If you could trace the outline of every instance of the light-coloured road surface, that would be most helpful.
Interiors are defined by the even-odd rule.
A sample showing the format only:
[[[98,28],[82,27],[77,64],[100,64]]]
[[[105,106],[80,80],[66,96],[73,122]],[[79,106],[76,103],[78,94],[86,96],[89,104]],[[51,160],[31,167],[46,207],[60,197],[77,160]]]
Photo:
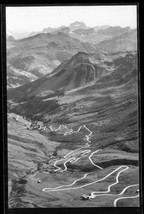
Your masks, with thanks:
[[[62,191],[75,190],[89,186],[99,182],[103,181],[113,174],[117,172],[116,177],[116,181],[108,186],[108,189],[105,191],[97,191],[91,192],[91,194],[89,197],[89,199],[94,199],[95,197],[106,196],[112,196],[119,197],[114,200],[113,205],[115,207],[117,206],[117,202],[120,200],[139,197],[139,194],[138,194],[134,196],[122,196],[126,191],[128,189],[137,186],[139,186],[139,184],[134,184],[127,186],[118,194],[112,194],[110,193],[111,189],[111,187],[117,185],[119,182],[119,177],[121,173],[129,169],[129,166],[123,165],[121,165],[108,174],[104,177],[100,179],[94,181],[90,183],[82,185],[75,187],[73,187],[77,182],[82,180],[86,178],[91,173],[87,173],[81,178],[74,180],[71,184],[65,185],[60,186],[52,188],[43,188],[43,191],[46,192]],[[92,165],[93,165],[98,168],[98,169],[103,170],[103,168],[95,164],[92,160],[92,156],[96,153],[100,152],[102,150],[101,149],[91,152],[91,150],[86,148],[87,147],[89,147],[91,142],[90,137],[92,135],[92,131],[89,129],[88,129],[86,125],[80,126],[77,131],[72,130],[74,129],[69,129],[65,126],[64,125],[60,125],[59,128],[55,129],[52,126],[48,127],[52,130],[50,131],[57,131],[61,129],[62,128],[66,129],[65,130],[64,136],[69,135],[74,133],[78,133],[81,129],[82,128],[84,128],[89,131],[89,134],[85,136],[87,141],[85,145],[80,148],[77,149],[70,152],[63,157],[64,158],[60,160],[56,160],[54,163],[54,167],[58,168],[53,171],[56,171],[63,172],[67,170],[67,168],[66,164],[69,162],[74,163],[78,161],[80,159],[85,156],[88,156],[88,158]],[[57,166],[57,162],[58,164],[59,162],[63,162],[63,165],[64,169],[61,169],[61,167]],[[77,157],[77,155],[80,155],[80,157]],[[84,148],[86,149],[84,150],[83,150]]]

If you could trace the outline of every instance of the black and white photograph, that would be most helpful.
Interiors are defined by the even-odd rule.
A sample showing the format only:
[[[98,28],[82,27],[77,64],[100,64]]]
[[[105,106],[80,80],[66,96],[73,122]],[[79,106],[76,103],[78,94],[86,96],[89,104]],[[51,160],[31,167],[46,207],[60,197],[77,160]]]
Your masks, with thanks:
[[[139,89],[138,36],[138,5],[127,5],[113,5],[29,6],[6,6],[6,56],[7,126],[8,194],[8,208],[73,208],[140,207],[140,166]]]

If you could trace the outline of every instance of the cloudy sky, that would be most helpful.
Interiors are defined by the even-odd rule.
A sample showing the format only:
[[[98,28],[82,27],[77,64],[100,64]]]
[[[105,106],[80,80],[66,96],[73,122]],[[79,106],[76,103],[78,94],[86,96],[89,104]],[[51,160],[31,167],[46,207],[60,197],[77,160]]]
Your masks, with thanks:
[[[45,6],[41,7],[36,6],[34,7],[6,7],[6,25],[8,30],[16,31],[29,32],[42,30],[43,28],[50,27],[57,27],[63,25],[67,26],[71,23],[75,21],[83,21],[87,25],[91,27],[103,25],[120,26],[122,27],[129,26],[132,28],[135,28],[137,23],[137,9],[135,5],[127,6],[129,5],[125,6],[63,6],[49,7]]]

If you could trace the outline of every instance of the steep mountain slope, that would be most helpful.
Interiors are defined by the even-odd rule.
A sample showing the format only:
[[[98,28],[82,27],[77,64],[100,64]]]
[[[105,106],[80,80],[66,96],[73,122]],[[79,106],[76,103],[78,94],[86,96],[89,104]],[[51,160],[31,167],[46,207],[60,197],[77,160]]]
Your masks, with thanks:
[[[137,82],[137,61],[135,53],[127,53],[106,55],[101,53],[89,54],[79,52],[78,54],[74,55],[71,59],[59,66],[51,73],[31,83],[28,83],[20,87],[8,91],[8,102],[11,107],[11,110],[17,113],[35,118],[47,118],[50,112],[56,111],[54,118],[55,123],[60,118],[64,121],[78,121],[79,115],[80,113],[81,122],[86,120],[95,122],[96,118],[92,114],[96,114],[98,102],[100,102],[104,109],[112,105],[111,114],[118,111],[114,110],[115,106],[115,98],[118,99],[118,105],[120,105],[119,100],[124,99],[127,103],[129,98],[129,92],[131,99],[133,99],[136,105],[137,90],[136,92]],[[76,105],[84,105],[79,103],[85,103],[85,110],[77,108]]]
[[[7,42],[7,62],[8,68],[7,72],[8,80],[8,86],[10,87],[26,83],[42,76],[49,73],[56,67],[64,61],[68,59],[79,50],[88,52],[92,52],[96,50],[96,48],[89,44],[80,42],[78,39],[72,38],[64,33],[58,32],[54,34],[47,33],[49,34],[39,34],[35,36],[29,37],[24,39]],[[30,78],[27,78],[26,72],[29,73]],[[13,73],[13,76],[10,74]]]
[[[83,52],[78,52],[76,55],[72,56],[70,60],[64,62],[59,66],[51,73],[43,77],[32,83],[27,84],[21,87],[16,90],[18,92],[17,96],[17,98],[19,93],[24,93],[28,92],[28,96],[38,95],[42,92],[46,91],[51,90],[61,89],[69,91],[69,90],[78,88],[84,86],[89,83],[93,81],[94,82],[101,78],[103,76],[114,70],[114,68],[108,68],[110,67],[106,64],[112,60],[106,55],[107,54],[101,52],[97,52],[90,54]],[[14,91],[15,93],[15,90],[11,90]]]
[[[39,79],[31,83],[28,83],[16,89],[9,90],[8,96],[12,97],[12,98],[16,97],[16,99],[20,99],[21,95],[22,97],[29,96],[27,97],[35,96],[39,96],[42,94],[49,94],[49,91],[61,90],[70,91],[75,89],[84,90],[87,85],[88,89],[97,87],[100,82],[107,84],[109,80],[113,81],[117,84],[116,80],[122,80],[123,75],[127,77],[131,71],[130,68],[134,69],[136,60],[134,56],[135,52],[129,54],[128,52],[122,53],[111,54],[107,55],[106,53],[99,52],[90,54],[83,52],[78,52],[76,55],[72,56],[70,60],[64,62],[50,73],[51,74],[46,75]],[[121,63],[118,66],[117,61]],[[128,69],[129,72],[125,73]],[[89,86],[90,83],[90,88]]]

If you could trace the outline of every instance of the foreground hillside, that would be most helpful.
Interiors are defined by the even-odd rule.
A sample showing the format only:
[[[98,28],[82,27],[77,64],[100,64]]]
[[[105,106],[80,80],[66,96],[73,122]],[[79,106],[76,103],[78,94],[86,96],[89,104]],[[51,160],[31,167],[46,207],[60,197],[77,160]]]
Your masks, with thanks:
[[[138,192],[137,194],[139,181],[138,172],[138,154],[111,148],[102,148],[101,146],[105,140],[100,139],[93,140],[90,147],[85,146],[86,141],[85,136],[89,134],[88,130],[81,129],[78,133],[72,134],[71,139],[73,143],[67,141],[59,142],[47,139],[44,135],[47,134],[49,139],[51,135],[51,128],[48,126],[45,133],[38,133],[38,131],[34,131],[26,130],[23,121],[16,122],[11,114],[9,114],[8,137],[9,177],[8,175],[9,183],[8,191],[9,189],[9,208],[35,208],[66,207],[110,207],[114,206],[127,207],[131,206],[135,207],[139,206]],[[84,194],[90,195],[88,194],[93,193],[95,197],[91,200],[81,200],[81,196]],[[65,130],[59,129],[61,130],[55,131],[60,136],[64,136]],[[71,151],[71,156],[64,157],[70,153]],[[76,141],[81,139],[80,144]],[[125,200],[120,198],[125,196]],[[119,142],[123,139],[118,138]],[[110,134],[107,139],[111,138]],[[125,192],[121,195],[120,195],[122,191]],[[91,127],[88,124],[87,127]]]

